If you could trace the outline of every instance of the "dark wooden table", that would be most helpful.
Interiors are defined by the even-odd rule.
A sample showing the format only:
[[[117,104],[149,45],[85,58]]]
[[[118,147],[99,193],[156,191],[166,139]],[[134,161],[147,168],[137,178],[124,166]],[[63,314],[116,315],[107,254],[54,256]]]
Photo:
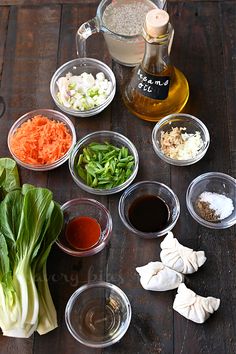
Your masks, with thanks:
[[[236,353],[236,249],[235,226],[219,232],[199,226],[192,218],[186,208],[185,197],[186,189],[193,178],[207,171],[220,171],[236,177],[236,102],[235,98],[236,76],[236,1],[170,1],[168,5],[171,21],[175,28],[175,37],[172,49],[172,62],[184,72],[189,80],[191,94],[187,111],[201,119],[208,127],[211,137],[210,147],[205,157],[198,163],[189,167],[174,167],[162,162],[154,153],[151,143],[152,124],[138,119],[128,113],[122,102],[119,88],[111,105],[96,117],[84,119],[71,117],[75,125],[78,139],[95,130],[108,129],[120,132],[132,140],[140,153],[140,168],[135,181],[150,179],[165,183],[175,191],[181,202],[181,215],[173,232],[183,244],[191,248],[205,250],[208,262],[195,274],[186,277],[186,284],[200,295],[220,297],[221,301],[220,309],[204,324],[199,325],[187,320],[171,309],[176,291],[158,293],[145,291],[141,288],[135,267],[159,259],[161,240],[145,240],[136,238],[126,230],[118,216],[117,207],[120,194],[108,197],[95,197],[110,209],[114,224],[113,234],[109,245],[99,254],[86,258],[72,258],[54,246],[48,261],[48,279],[58,315],[59,328],[42,337],[36,334],[25,340],[0,336],[0,354],[99,353],[140,353],[231,354]],[[55,108],[49,90],[49,82],[57,67],[76,56],[74,38],[78,26],[94,16],[98,1],[94,0],[47,0],[0,0],[0,93],[6,101],[6,112],[0,120],[0,156],[10,156],[7,146],[7,134],[14,121],[24,113],[37,108]],[[129,296],[133,313],[130,327],[120,342],[103,350],[94,350],[80,345],[67,331],[64,319],[65,305],[71,294],[81,285],[96,280],[104,280],[118,285]],[[21,181],[48,187],[53,191],[55,200],[62,203],[72,198],[90,195],[80,190],[72,180],[66,163],[60,167],[47,173],[35,172],[20,168]],[[89,55],[102,60],[112,67],[119,83],[123,68],[109,58],[102,35],[96,35],[89,42]]]

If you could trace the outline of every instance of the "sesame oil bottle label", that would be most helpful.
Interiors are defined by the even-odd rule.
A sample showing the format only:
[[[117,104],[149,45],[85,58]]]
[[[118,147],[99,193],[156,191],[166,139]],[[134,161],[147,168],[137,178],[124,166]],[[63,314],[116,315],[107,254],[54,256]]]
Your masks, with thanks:
[[[158,76],[149,74],[144,71],[140,66],[137,71],[136,76],[136,80],[135,87],[136,85],[138,91],[143,95],[144,95],[153,99],[163,100],[167,98],[168,96],[170,81],[170,77],[168,76]]]

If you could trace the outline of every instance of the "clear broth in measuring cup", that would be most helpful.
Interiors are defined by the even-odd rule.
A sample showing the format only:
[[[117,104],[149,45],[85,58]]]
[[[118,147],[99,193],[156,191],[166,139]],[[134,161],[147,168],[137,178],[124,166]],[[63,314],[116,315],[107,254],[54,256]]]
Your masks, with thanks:
[[[95,33],[102,32],[106,41],[109,53],[115,61],[127,66],[134,66],[140,63],[143,57],[145,44],[142,34],[143,23],[144,23],[146,14],[151,10],[157,8],[166,9],[166,0],[102,0],[98,6],[96,16],[92,19],[82,24],[79,28],[76,34],[76,41],[77,55],[80,57],[86,57],[86,39]]]
[[[144,52],[144,41],[142,35],[142,29],[146,14],[150,10],[157,7],[151,0],[118,0],[110,3],[103,12],[102,21],[104,25],[109,31],[104,31],[104,36],[110,53],[114,60],[124,65],[133,66],[141,62]]]

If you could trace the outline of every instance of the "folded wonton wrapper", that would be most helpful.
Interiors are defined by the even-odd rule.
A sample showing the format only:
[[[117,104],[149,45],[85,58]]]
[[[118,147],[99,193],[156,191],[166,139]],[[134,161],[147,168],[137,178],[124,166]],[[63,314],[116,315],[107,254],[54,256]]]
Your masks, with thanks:
[[[178,292],[176,295],[173,305],[173,309],[179,313],[186,318],[194,322],[198,323],[202,323],[206,321],[212,313],[218,309],[220,304],[220,299],[212,297],[203,297],[198,295],[194,292],[186,287],[187,286],[183,283],[178,286]]]
[[[184,278],[183,275],[167,267],[163,263],[156,261],[158,262],[151,262],[146,265],[141,267],[137,267],[136,270],[140,276],[140,282],[144,289],[148,290],[157,291],[164,291],[173,289],[177,288]]]
[[[169,232],[165,238],[160,245],[162,250],[160,256],[162,263],[171,268],[175,270],[184,274],[190,274],[196,272],[200,266],[201,266],[205,263],[206,259],[204,251],[194,251],[191,249],[180,244],[178,240],[174,237],[172,232]]]

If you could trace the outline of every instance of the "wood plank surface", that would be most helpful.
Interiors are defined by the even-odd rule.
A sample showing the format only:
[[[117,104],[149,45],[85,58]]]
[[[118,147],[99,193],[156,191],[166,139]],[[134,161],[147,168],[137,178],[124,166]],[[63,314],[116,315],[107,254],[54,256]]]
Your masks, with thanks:
[[[232,174],[236,176],[236,132],[235,117],[236,107],[235,94],[236,72],[236,39],[235,35],[236,31],[236,5],[232,6],[231,2],[226,2],[220,6],[221,11],[222,15],[222,22],[223,32],[222,36],[223,46],[225,75],[224,79],[226,92],[226,107],[227,117],[228,129],[231,133],[229,139],[229,148],[231,153],[230,160]]]
[[[89,6],[94,4],[98,5],[100,1],[98,0],[1,0],[0,5],[5,6],[13,6],[11,5],[19,6],[23,6],[27,5],[36,6],[55,5],[73,4],[76,5],[85,5]]]
[[[140,168],[135,181],[156,180],[170,186],[178,196],[181,204],[181,215],[174,229],[174,233],[185,246],[206,251],[207,262],[197,273],[186,277],[186,285],[202,296],[215,296],[221,299],[220,309],[204,324],[199,325],[187,320],[171,309],[176,291],[158,293],[145,291],[141,286],[135,268],[151,261],[159,260],[161,238],[157,240],[145,240],[134,236],[124,227],[119,217],[117,207],[121,193],[107,197],[94,196],[79,189],[71,178],[67,163],[60,167],[47,173],[35,172],[19,168],[22,181],[50,188],[53,192],[55,200],[62,204],[70,199],[80,197],[91,197],[101,202],[110,209],[113,221],[112,237],[107,247],[97,255],[85,258],[76,258],[65,255],[55,244],[49,257],[48,266],[48,280],[58,315],[59,328],[43,336],[36,334],[29,339],[16,339],[0,336],[0,354],[49,354],[53,353],[88,354],[104,353],[135,354],[161,353],[166,354],[232,354],[236,352],[236,272],[235,268],[236,260],[235,226],[223,231],[207,229],[197,224],[191,217],[186,208],[185,196],[188,185],[196,176],[209,171],[220,171],[236,177],[236,152],[235,93],[236,71],[235,57],[236,31],[236,0],[220,1],[180,1],[170,0],[168,6],[171,21],[175,29],[175,36],[171,56],[173,63],[186,74],[190,87],[190,100],[185,111],[200,118],[208,127],[211,138],[210,147],[205,157],[195,165],[184,167],[177,167],[166,164],[155,155],[151,142],[152,123],[142,121],[128,112],[121,99],[122,81],[131,74],[131,70],[111,61],[102,34],[95,35],[88,40],[88,55],[103,61],[113,68],[117,81],[117,92],[113,101],[105,111],[92,118],[71,118],[75,126],[78,139],[93,131],[109,129],[122,133],[134,143],[140,154]],[[99,0],[64,0],[41,1],[31,0],[1,0],[0,5],[0,89],[7,105],[7,110],[0,122],[0,156],[10,156],[6,142],[9,128],[21,114],[37,108],[56,108],[50,95],[49,84],[54,71],[66,61],[76,58],[75,35],[80,24],[94,17]],[[81,285],[103,279],[118,286],[127,294],[132,306],[132,318],[130,327],[121,341],[110,347],[102,349],[87,348],[77,342],[66,329],[64,314],[66,304],[71,294]]]
[[[60,8],[47,6],[45,7],[32,8],[26,7],[11,7],[9,16],[2,77],[1,84],[1,91],[6,103],[6,111],[0,122],[0,127],[1,135],[0,146],[1,156],[10,156],[7,147],[7,134],[11,125],[17,119],[24,113],[42,107],[50,107],[51,101],[48,88],[51,76],[55,69],[57,57],[58,37],[60,21]],[[0,352],[13,354],[20,352],[26,354],[33,352],[33,344],[34,336],[26,340],[11,338],[0,336]],[[31,172],[24,169],[20,169],[21,181],[43,186],[47,185],[47,174]]]
[[[4,57],[6,41],[7,31],[8,20],[9,12],[9,8],[7,7],[2,7],[0,13],[0,36],[1,40],[0,45],[0,83],[1,81],[3,66]]]
[[[173,61],[186,73],[190,86],[190,101],[188,105],[189,112],[200,118],[207,126],[210,132],[211,140],[209,151],[202,161],[194,165],[190,169],[172,168],[171,175],[171,187],[177,191],[180,199],[182,214],[186,215],[176,227],[176,235],[186,246],[196,249],[202,249],[206,251],[207,261],[203,267],[195,274],[186,278],[187,285],[202,296],[213,296],[221,298],[221,305],[219,310],[205,325],[197,326],[175,312],[174,329],[175,336],[174,347],[174,353],[235,353],[235,322],[232,313],[234,307],[235,289],[233,283],[232,265],[236,260],[233,252],[224,254],[224,250],[230,250],[235,248],[235,228],[219,231],[210,230],[196,224],[187,211],[185,200],[186,189],[193,178],[205,172],[216,171],[227,173],[236,176],[231,166],[235,166],[236,159],[231,155],[233,151],[229,138],[235,136],[232,132],[229,122],[235,127],[235,119],[233,125],[227,105],[229,85],[225,82],[224,72],[228,78],[224,57],[224,48],[230,58],[233,52],[229,47],[225,48],[230,41],[225,35],[220,36],[222,25],[222,11],[225,7],[225,3],[219,6],[213,3],[195,2],[197,3],[180,3],[172,7],[172,21],[176,30],[173,51]],[[232,19],[227,18],[226,23],[231,23],[231,28],[235,20],[235,11],[231,12]],[[228,34],[235,38],[235,32],[228,30]],[[225,278],[229,281],[226,287]],[[228,8],[232,9],[232,5],[228,4]],[[178,46],[178,52],[174,50]],[[228,105],[232,109],[234,105]]]
[[[79,5],[87,4],[85,5],[95,4],[99,4],[100,0],[1,0],[1,1],[0,5],[5,6],[17,5],[18,6],[26,5],[39,6],[51,4],[61,4],[59,5],[67,4],[71,4],[76,5],[81,4]],[[184,1],[180,0],[167,0],[169,4],[170,3],[174,3],[178,2],[181,3]],[[225,0],[211,0],[213,2],[225,3]],[[198,2],[198,0],[190,0],[187,2]],[[226,0],[229,2],[233,2],[236,0]],[[158,2],[157,0],[153,0],[151,1],[159,3]],[[210,0],[202,0],[206,2]]]
[[[55,247],[54,248],[49,260],[49,272],[51,289],[55,299],[55,304],[58,312],[59,326],[57,330],[56,341],[53,332],[48,336],[43,337],[35,336],[35,341],[34,346],[36,353],[50,353],[50,348],[54,348],[55,352],[62,353],[70,352],[71,354],[85,351],[84,346],[79,344],[70,334],[67,330],[64,319],[64,313],[66,304],[69,298],[78,287],[92,281],[106,279],[106,264],[109,251],[109,247],[107,247],[100,253],[94,256],[81,259],[68,256]],[[76,58],[75,35],[79,25],[95,16],[96,10],[96,6],[88,6],[84,4],[75,6],[67,5],[62,6],[61,19],[61,28],[59,42],[58,60],[57,67],[65,62],[70,60]],[[54,191],[55,198],[62,204],[73,198],[86,197],[94,197],[78,188],[76,184],[72,181],[67,164],[51,172],[48,176],[48,180],[47,187]],[[111,108],[109,107],[104,113],[100,114],[94,118],[81,118],[71,117],[76,129],[78,139],[93,131],[105,129],[109,129],[110,125]],[[107,61],[107,53],[104,41],[102,35],[97,35],[95,43],[88,43],[88,54],[92,57],[96,57],[97,53],[101,53],[99,60]],[[96,196],[96,199],[108,206],[107,198]],[[99,353],[101,350],[86,348],[86,353]],[[59,298],[57,294],[63,294]],[[110,63],[112,59],[108,59]]]

